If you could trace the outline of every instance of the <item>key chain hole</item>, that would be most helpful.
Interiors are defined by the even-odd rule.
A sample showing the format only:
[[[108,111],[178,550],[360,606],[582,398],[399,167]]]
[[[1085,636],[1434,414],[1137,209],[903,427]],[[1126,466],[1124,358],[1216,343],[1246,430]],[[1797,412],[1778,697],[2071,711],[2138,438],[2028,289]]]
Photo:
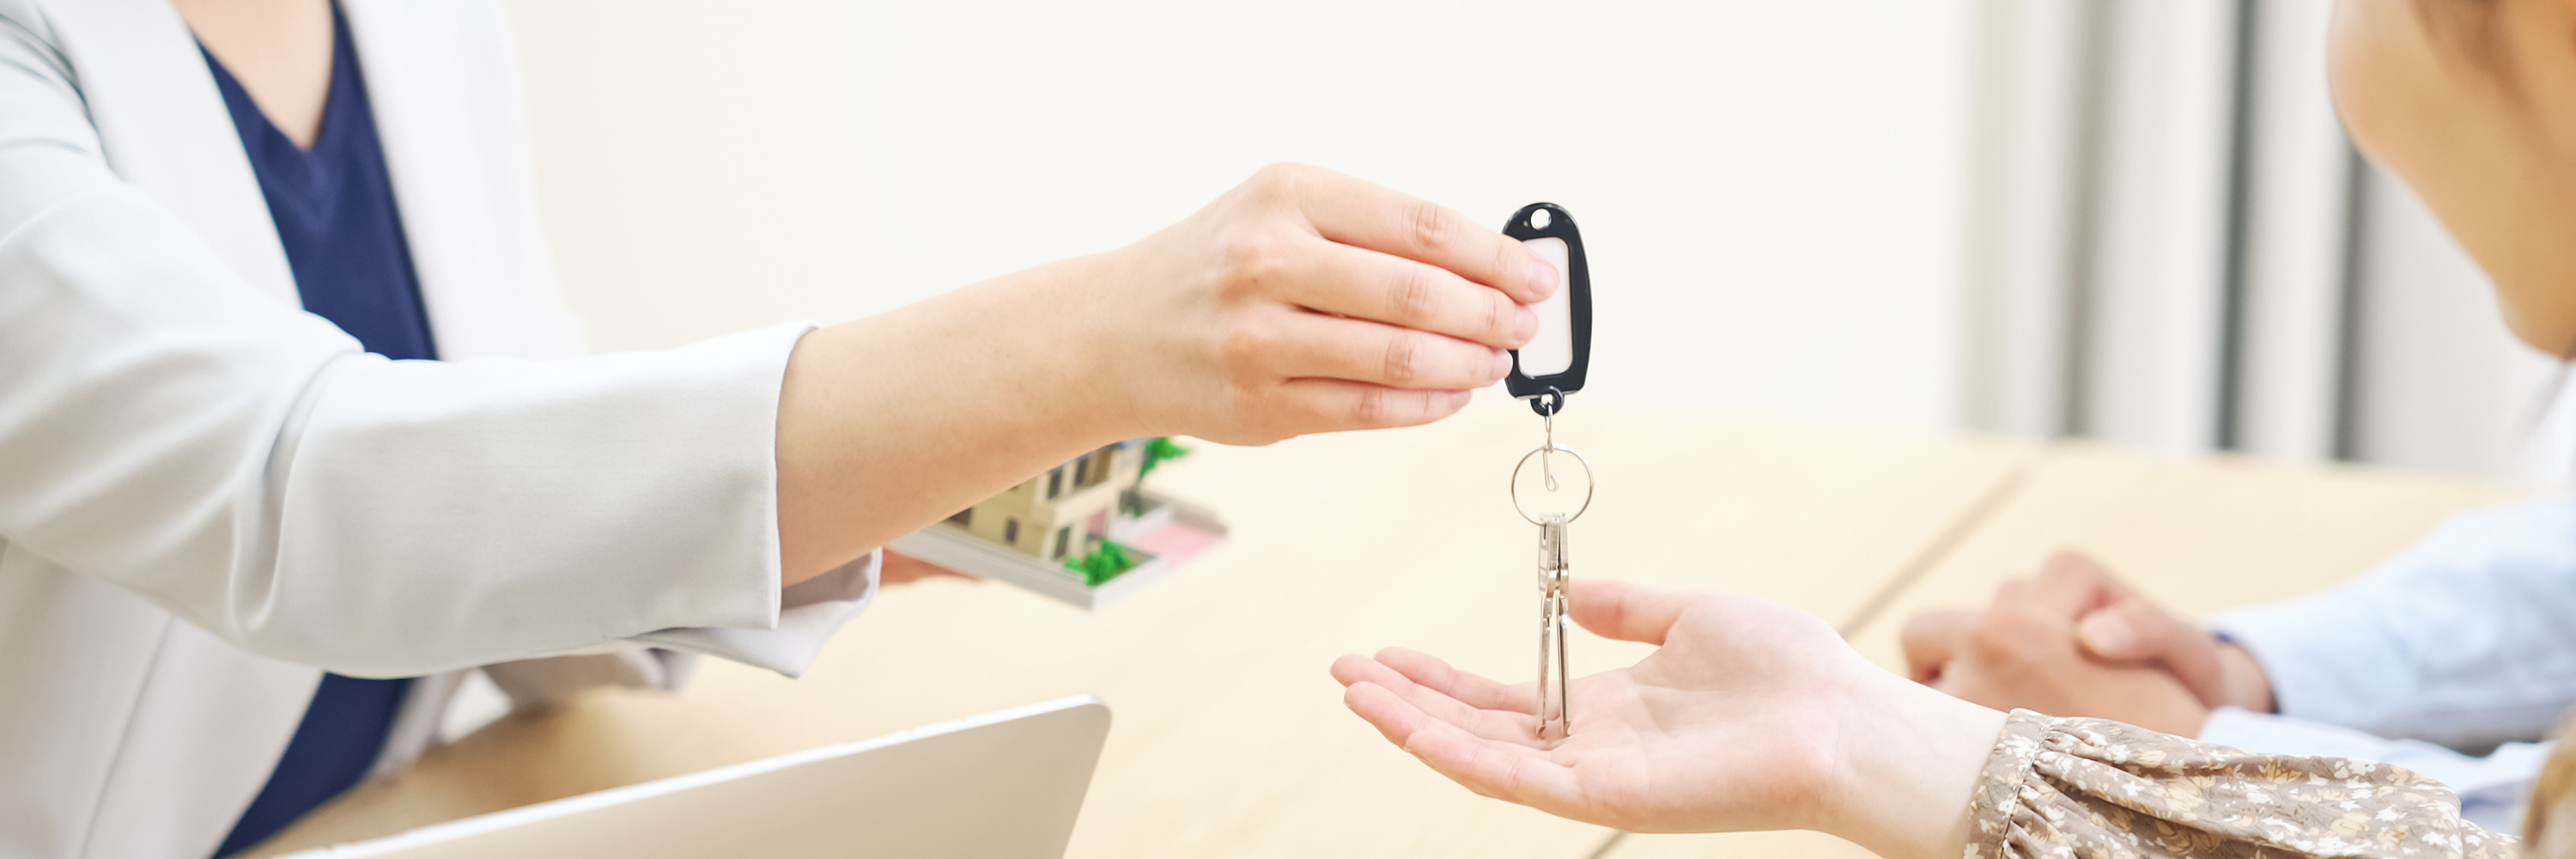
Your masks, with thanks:
[[[1543,416],[1544,440],[1541,458],[1543,485],[1550,494],[1561,490],[1561,486],[1552,469],[1552,457],[1556,446],[1553,440],[1553,415],[1562,403],[1562,393],[1551,386],[1550,391],[1555,403]]]
[[[1553,219],[1550,211],[1543,208],[1532,211],[1528,217],[1528,222],[1533,229],[1543,230],[1548,228],[1551,224]]]

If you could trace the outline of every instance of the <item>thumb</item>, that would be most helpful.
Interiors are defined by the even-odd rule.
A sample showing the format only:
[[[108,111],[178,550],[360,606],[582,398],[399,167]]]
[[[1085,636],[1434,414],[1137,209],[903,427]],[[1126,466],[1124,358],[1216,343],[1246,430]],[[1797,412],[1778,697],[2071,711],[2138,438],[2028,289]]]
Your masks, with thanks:
[[[1573,620],[1584,628],[1606,638],[1662,645],[1671,626],[1695,599],[1693,592],[1634,584],[1617,580],[1581,579],[1569,582],[1569,612]]]
[[[2225,701],[2216,644],[2210,633],[2176,618],[2142,598],[2129,596],[2083,616],[2077,624],[2077,635],[2087,651],[2100,658],[2118,662],[2157,662],[2209,707]]]

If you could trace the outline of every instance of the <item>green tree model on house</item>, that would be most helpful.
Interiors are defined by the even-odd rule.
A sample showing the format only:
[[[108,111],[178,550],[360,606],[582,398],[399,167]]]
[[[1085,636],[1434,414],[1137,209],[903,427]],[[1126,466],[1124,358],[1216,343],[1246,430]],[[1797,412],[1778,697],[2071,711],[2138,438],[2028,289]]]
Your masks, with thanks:
[[[1190,451],[1175,442],[1169,437],[1154,437],[1145,441],[1142,447],[1141,464],[1139,470],[1139,478],[1140,484],[1161,462],[1186,456]]]
[[[1091,551],[1079,557],[1068,559],[1065,564],[1066,568],[1082,575],[1087,585],[1095,587],[1137,566],[1139,562],[1122,544],[1102,538]]]
[[[1162,462],[1186,456],[1191,450],[1176,443],[1169,437],[1153,437],[1142,441],[1138,448],[1139,464],[1137,474],[1137,483],[1120,494],[1119,503],[1121,512],[1130,516],[1141,516],[1146,512],[1141,492],[1143,482]]]

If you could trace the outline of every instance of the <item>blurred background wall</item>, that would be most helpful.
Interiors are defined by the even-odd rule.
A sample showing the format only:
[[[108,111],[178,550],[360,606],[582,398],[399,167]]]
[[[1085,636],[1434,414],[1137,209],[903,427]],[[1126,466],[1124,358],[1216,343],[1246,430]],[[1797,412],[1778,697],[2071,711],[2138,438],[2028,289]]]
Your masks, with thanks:
[[[654,348],[790,318],[844,320],[1053,258],[1117,247],[1179,219],[1269,161],[1319,163],[1442,202],[1492,223],[1534,199],[1564,203],[1582,220],[1600,293],[1593,395],[1900,428],[2094,437],[2179,450],[2226,449],[2300,461],[2346,459],[2503,476],[2560,477],[2576,434],[2525,427],[2556,366],[2506,337],[2479,274],[2404,187],[2360,161],[2336,129],[2321,73],[2328,0],[1698,0],[1684,3],[1003,1],[896,4],[830,0],[744,0],[715,7],[658,0],[510,0],[528,82],[541,200],[567,289],[601,349]]]
[[[1962,424],[2031,434],[2088,436],[2178,450],[2222,449],[2293,461],[2348,460],[2554,481],[2566,476],[2571,445],[2564,408],[2541,414],[2558,365],[2512,340],[2496,316],[2485,278],[2406,187],[2356,154],[2335,120],[2323,67],[2332,0],[1977,0],[1959,11],[1969,20],[1967,237]]]

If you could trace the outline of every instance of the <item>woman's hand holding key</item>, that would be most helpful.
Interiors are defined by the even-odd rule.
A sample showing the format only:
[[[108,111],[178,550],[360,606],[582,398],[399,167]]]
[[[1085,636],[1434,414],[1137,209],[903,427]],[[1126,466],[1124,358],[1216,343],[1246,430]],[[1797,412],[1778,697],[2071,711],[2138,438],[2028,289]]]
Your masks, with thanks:
[[[1128,247],[1032,268],[807,335],[794,351],[780,398],[777,444],[782,580],[800,582],[1099,445],[1131,437],[1186,434],[1224,443],[1263,444],[1301,434],[1428,423],[1462,409],[1471,389],[1493,384],[1509,370],[1509,354],[1537,331],[1537,316],[1525,306],[1554,292],[1558,275],[1526,246],[1445,207],[1317,167],[1269,167],[1191,216]]]

